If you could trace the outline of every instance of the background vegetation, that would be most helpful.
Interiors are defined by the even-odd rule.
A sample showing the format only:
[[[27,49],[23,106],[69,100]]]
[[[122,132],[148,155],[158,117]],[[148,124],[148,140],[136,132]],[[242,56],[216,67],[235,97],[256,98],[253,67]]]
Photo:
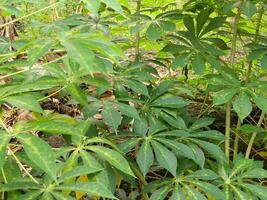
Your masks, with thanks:
[[[2,200],[35,200],[110,199],[131,200],[138,199],[165,200],[267,200],[266,142],[267,84],[266,78],[267,64],[266,10],[267,4],[265,0],[191,0],[185,1],[153,0],[3,0],[0,3],[0,126],[0,192]]]

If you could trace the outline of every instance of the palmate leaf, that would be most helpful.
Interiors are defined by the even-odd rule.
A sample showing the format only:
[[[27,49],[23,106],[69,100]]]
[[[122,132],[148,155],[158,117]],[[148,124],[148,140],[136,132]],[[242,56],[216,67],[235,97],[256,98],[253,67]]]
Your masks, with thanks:
[[[38,167],[48,174],[52,179],[56,180],[56,170],[57,172],[56,159],[54,153],[51,147],[45,142],[39,138],[35,136],[27,134],[20,134],[16,136],[18,140],[22,143],[24,150],[31,161],[35,163]]]
[[[113,166],[125,173],[131,176],[135,177],[135,176],[132,171],[129,165],[129,164],[125,158],[119,153],[118,152],[108,148],[99,146],[89,146],[88,149],[94,152],[99,156],[106,160],[108,162]]]
[[[154,157],[152,149],[150,145],[150,144],[149,140],[145,140],[142,144],[142,145],[139,151],[138,151],[136,160],[138,165],[144,176],[146,175],[154,161]]]
[[[60,192],[56,192],[54,191],[50,193],[58,200],[76,200],[74,197],[68,196]]]
[[[153,150],[154,150],[156,157],[157,160],[160,166],[166,169],[174,176],[176,176],[177,164],[177,160],[174,154],[169,150],[165,147],[159,143],[155,141],[152,141]]]
[[[83,192],[91,196],[99,196],[107,198],[116,199],[117,199],[102,183],[92,182],[88,182],[84,183],[73,183],[61,185],[56,187],[55,189],[58,190],[65,190],[70,191]]]

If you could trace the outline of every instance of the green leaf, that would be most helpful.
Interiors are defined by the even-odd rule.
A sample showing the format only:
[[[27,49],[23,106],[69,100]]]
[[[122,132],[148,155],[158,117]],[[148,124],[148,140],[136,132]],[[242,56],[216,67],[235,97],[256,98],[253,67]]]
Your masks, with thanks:
[[[242,178],[253,178],[251,179],[258,178],[263,178],[261,179],[267,178],[267,170],[260,168],[253,168],[255,169],[250,169],[242,174],[242,176],[241,174]]]
[[[139,120],[134,120],[133,125],[133,130],[135,134],[145,136],[147,132],[149,127],[148,126],[147,118],[142,116],[141,115],[141,119]]]
[[[187,176],[188,177],[197,178],[195,179],[209,180],[213,180],[218,178],[218,175],[213,171],[209,169],[200,169],[202,170],[198,170]]]
[[[120,113],[113,107],[108,106],[104,106],[102,113],[103,121],[107,124],[112,127],[114,131],[116,131],[121,123],[122,117]]]
[[[17,180],[13,182],[9,182],[6,184],[0,184],[0,192],[20,190],[35,189],[41,189],[43,188],[39,185],[31,181],[27,180]]]
[[[148,193],[153,191],[157,189],[158,188],[163,187],[167,185],[169,185],[173,183],[173,179],[169,178],[162,178],[162,179],[150,182],[144,186],[143,190],[142,188],[142,193]]]
[[[237,91],[238,90],[234,88],[231,88],[227,89],[223,89],[218,92],[214,94],[213,99],[214,106],[215,105],[219,105],[229,102],[233,97],[236,93]]]
[[[242,191],[238,188],[233,185],[230,185],[238,198],[241,200],[250,200],[250,199],[247,195],[247,194]]]
[[[219,161],[222,162],[226,163],[226,157],[224,153],[218,145],[208,142],[201,140],[194,140],[197,144],[205,150],[211,155]]]
[[[166,197],[168,193],[170,190],[170,186],[166,186],[164,187],[163,187],[159,189],[152,193],[151,197],[148,199],[153,200],[162,200],[166,199]]]
[[[65,194],[58,192],[53,192],[55,191],[51,192],[52,194],[56,199],[57,200],[77,200],[75,198],[70,196],[66,196]]]
[[[252,19],[251,18],[257,11],[257,9],[255,5],[250,1],[245,1],[244,3],[243,1],[241,8],[242,12],[246,15],[248,19]]]
[[[131,89],[137,93],[139,93],[148,97],[149,97],[149,95],[146,85],[145,85],[141,82],[134,80],[127,80],[125,81],[126,83],[129,87]]]
[[[211,184],[207,182],[197,181],[191,181],[191,183],[195,185],[201,189],[202,190],[211,195],[217,199],[220,200],[225,200],[225,197],[223,192],[218,188],[214,185]]]
[[[172,194],[171,200],[186,200],[186,199],[181,188],[178,186],[176,186],[173,191]]]
[[[195,32],[194,21],[192,17],[187,15],[188,16],[186,16],[183,18],[183,22],[188,31],[193,35],[195,35]]]
[[[256,132],[257,133],[261,133],[266,132],[266,129],[256,126],[248,124],[245,124],[241,126],[238,130],[239,130],[245,133],[252,133]]]
[[[48,120],[42,120],[38,121],[32,121],[25,124],[23,128],[23,131],[42,131],[47,133],[54,134],[75,135],[79,135],[79,131],[77,130],[76,130],[75,126],[72,125],[68,123],[60,121]]]
[[[65,190],[69,191],[82,192],[86,193],[91,196],[99,196],[107,198],[116,199],[117,199],[102,183],[92,182],[87,182],[85,183],[74,183],[61,185],[56,187],[55,189],[60,190]]]
[[[176,155],[181,156],[194,160],[195,155],[194,154],[191,148],[186,145],[182,143],[176,142],[178,141],[162,138],[157,138],[157,140],[167,146],[173,150]]]
[[[154,157],[152,149],[150,145],[149,139],[148,141],[146,138],[144,142],[143,142],[141,147],[137,154],[137,156],[136,160],[138,165],[144,176],[146,175],[154,161]]]
[[[264,55],[263,56],[261,60],[261,68],[264,69],[265,73],[267,70],[267,55],[266,54]]]
[[[252,97],[254,101],[258,108],[260,108],[263,112],[267,113],[267,98],[264,96],[260,94],[253,94]]]
[[[177,160],[175,156],[172,152],[162,145],[160,143],[153,141],[152,144],[156,157],[157,160],[160,166],[166,169],[174,176],[176,176],[177,164]]]
[[[82,150],[81,152],[80,150],[80,154],[83,161],[83,164],[89,167],[94,168],[100,168],[98,169],[102,168],[101,164],[96,160],[94,156],[93,156],[89,153],[86,151]]]
[[[191,197],[188,199],[193,200],[207,200],[204,195],[199,192],[198,191],[194,189],[189,187],[190,186],[184,185],[185,189],[186,188],[188,196]]]
[[[39,138],[35,136],[27,134],[20,134],[16,136],[18,140],[22,143],[24,150],[31,161],[35,163],[38,167],[48,174],[49,176],[55,180],[56,180],[56,170],[57,172],[56,159],[54,153],[51,147],[45,142]]]
[[[117,12],[121,14],[123,14],[123,10],[119,2],[120,1],[114,0],[100,0],[103,2],[109,7],[113,9]]]
[[[175,70],[179,67],[181,68],[185,67],[185,66],[187,63],[189,59],[189,55],[187,54],[184,54],[176,56],[172,62],[171,67],[173,67],[171,68]]]
[[[207,33],[215,29],[222,27],[223,23],[224,23],[226,18],[224,17],[214,17],[216,18],[212,18],[209,23],[201,33],[200,36],[201,37]]]
[[[170,97],[161,97],[154,101],[153,102],[151,105],[152,106],[157,107],[174,108],[178,108],[176,109],[182,108],[188,105],[190,103],[186,101],[182,98],[177,96],[172,96]]]
[[[68,91],[74,100],[75,100],[83,106],[85,107],[88,106],[87,96],[85,92],[79,87],[77,85],[71,84],[67,87],[67,89]]]
[[[39,196],[40,195],[42,194],[42,191],[38,190],[39,191],[34,191],[28,192],[25,194],[19,196],[16,200],[36,200]]]
[[[62,43],[65,47],[70,58],[80,64],[80,67],[84,68],[87,72],[92,73],[96,70],[94,69],[93,68],[93,64],[95,57],[94,53],[93,52],[87,45],[88,41],[80,39],[74,38],[70,38],[68,39],[62,40]]]
[[[203,9],[198,15],[196,20],[197,22],[196,32],[197,36],[198,36],[203,28],[203,27],[207,21],[209,17],[210,13],[209,14],[209,9]]]
[[[17,95],[15,96],[9,96],[4,98],[3,100],[19,108],[28,110],[40,113],[43,113],[43,111],[41,107],[36,99],[30,96],[21,96]]]
[[[166,21],[160,20],[159,23],[160,27],[165,31],[175,31],[176,27],[175,23],[174,23],[170,21]]]
[[[260,185],[250,184],[242,183],[243,188],[244,187],[252,193],[252,194],[257,196],[263,200],[267,199],[267,188],[264,186]]]
[[[98,13],[100,6],[100,0],[83,0],[83,2],[84,2],[87,9],[95,15],[98,15]]]
[[[197,145],[193,144],[189,145],[188,146],[192,149],[194,156],[194,158],[193,159],[196,164],[198,164],[202,169],[204,166],[205,160],[205,156],[203,152]]]
[[[159,116],[165,121],[172,126],[178,129],[188,130],[187,129],[186,125],[183,119],[179,116],[178,116],[175,118],[163,112],[160,112]]]
[[[31,47],[28,51],[28,55],[29,65],[31,66],[35,64],[51,47],[52,45],[52,41],[48,39],[37,39],[31,46]]]
[[[5,158],[7,149],[7,147],[11,138],[7,133],[3,133],[5,134],[0,133],[0,139],[1,137],[0,144],[0,169],[2,168],[5,162]]]
[[[114,102],[114,105],[117,106],[120,111],[127,116],[138,120],[140,119],[138,112],[135,107],[131,106],[127,104],[116,102]]]
[[[192,61],[192,65],[193,69],[196,73],[196,74],[201,75],[204,73],[206,66],[205,67],[205,62],[202,56],[198,54],[196,56]]]
[[[252,105],[249,99],[249,97],[245,92],[241,91],[241,92],[237,97],[233,103],[233,107],[235,111],[238,115],[242,122],[244,118],[245,118],[251,113],[252,109]]]
[[[159,25],[157,24],[159,23],[153,22],[149,25],[149,26],[146,32],[146,35],[148,39],[152,40],[156,40],[160,38],[161,36],[161,29]]]
[[[103,158],[113,166],[125,173],[134,177],[135,177],[126,159],[119,153],[111,149],[99,146],[89,146],[88,149],[98,154],[98,156],[102,157]]]
[[[202,128],[206,127],[210,125],[214,122],[214,118],[202,118],[198,119],[191,125],[189,129],[192,131]]]
[[[78,166],[74,168],[74,169],[63,174],[61,176],[58,181],[61,182],[62,182],[68,179],[74,178],[79,176],[91,174],[99,172],[103,170],[104,168],[84,166]]]

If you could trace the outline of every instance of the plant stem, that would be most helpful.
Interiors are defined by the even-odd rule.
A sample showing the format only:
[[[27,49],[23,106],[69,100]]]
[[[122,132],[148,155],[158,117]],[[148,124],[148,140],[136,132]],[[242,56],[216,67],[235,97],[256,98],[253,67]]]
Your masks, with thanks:
[[[256,26],[255,35],[253,41],[253,43],[256,43],[258,38],[260,28],[263,15],[265,10],[263,6],[262,5],[259,9],[258,17],[257,19]],[[253,63],[252,62],[251,60],[249,63],[249,64],[246,77],[246,83],[249,82],[250,77]]]
[[[17,163],[24,172],[36,183],[39,184],[39,183],[28,171],[23,165],[11,149],[8,147],[8,150],[16,161]]]
[[[230,137],[231,121],[231,102],[228,102],[226,105],[226,112],[225,131],[226,140],[225,143],[225,153],[228,160],[229,160],[230,150]]]
[[[256,26],[255,35],[253,39],[253,42],[256,43],[258,38],[260,26],[261,26],[261,22],[263,15],[264,11],[264,7],[262,5],[259,9],[258,17],[257,19]],[[234,156],[233,154],[234,158],[235,158],[238,152],[238,146],[239,140],[238,131],[237,131],[234,142]],[[250,78],[252,66],[253,64],[251,60],[249,63],[249,64],[246,77],[246,83],[248,83]],[[238,129],[240,127],[241,123],[240,119],[238,119],[237,128]]]
[[[234,141],[234,149],[233,158],[235,158],[236,157],[238,153],[239,140],[239,136],[238,133],[239,135],[238,129],[239,129],[241,125],[241,121],[239,117],[238,119],[237,125],[237,129]]]
[[[241,4],[238,8],[237,14],[236,15],[233,21],[232,28],[233,36],[231,48],[230,59],[230,67],[233,69],[235,59],[236,49],[237,38],[238,24],[240,19],[241,11]],[[225,144],[225,153],[228,160],[229,162],[230,154],[230,142],[231,120],[231,99],[226,105],[226,113],[225,132],[226,139]]]
[[[251,137],[246,151],[246,155],[245,158],[248,159],[249,159],[252,147],[255,139],[257,135],[257,132],[254,132]],[[260,127],[263,122],[263,121],[265,117],[265,113],[263,112],[262,112],[258,122],[257,125],[257,127]]]
[[[136,41],[135,52],[135,61],[139,61],[140,57],[140,32],[137,32],[136,35],[136,39],[135,43]],[[136,14],[140,14],[141,4],[141,0],[137,0],[136,13]],[[137,24],[137,26],[141,23],[138,21]]]
[[[238,24],[240,19],[241,11],[241,7],[240,9],[241,5],[238,9],[238,11],[233,21],[232,28],[233,35],[231,47],[230,62],[230,67],[233,68],[234,64],[235,57],[236,51],[237,38]]]

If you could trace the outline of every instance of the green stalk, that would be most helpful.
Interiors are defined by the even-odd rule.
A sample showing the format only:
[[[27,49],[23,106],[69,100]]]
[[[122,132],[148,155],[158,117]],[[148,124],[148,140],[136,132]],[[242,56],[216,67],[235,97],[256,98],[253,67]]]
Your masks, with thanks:
[[[233,68],[235,59],[236,49],[237,38],[238,24],[240,19],[241,11],[241,4],[240,7],[239,6],[238,11],[233,21],[232,28],[233,36],[231,48],[230,59],[230,67]],[[230,139],[231,121],[231,101],[229,101],[226,105],[226,111],[225,134],[226,138],[225,145],[225,153],[228,160],[229,162],[230,154]]]
[[[239,144],[239,134],[238,129],[239,129],[241,125],[241,121],[240,118],[238,118],[237,127],[236,133],[234,141],[234,148],[233,159],[237,156]]]
[[[258,17],[257,19],[256,26],[255,35],[253,41],[253,43],[256,43],[259,35],[260,28],[263,15],[265,10],[263,6],[262,5],[259,9]],[[252,61],[250,61],[247,72],[246,79],[246,83],[249,82],[250,77],[252,69],[252,65],[253,65]]]
[[[257,16],[256,26],[255,35],[253,39],[253,42],[256,43],[258,38],[260,26],[261,26],[261,22],[263,15],[264,11],[264,7],[262,5],[259,9],[258,18]],[[238,130],[237,129],[235,138],[234,143],[234,158],[235,158],[238,152],[239,140]],[[247,72],[246,79],[246,83],[248,83],[250,78],[252,66],[252,63],[253,65],[252,61],[250,61]],[[238,129],[240,127],[241,123],[240,119],[238,119],[237,128]]]
[[[247,148],[245,158],[248,159],[249,159],[252,147],[255,139],[257,135],[257,132],[254,132],[251,137]],[[260,127],[265,117],[265,114],[266,113],[262,112],[258,122],[257,125],[257,127]]]
[[[228,160],[229,160],[230,154],[230,137],[231,121],[231,101],[226,104],[226,114],[225,129],[225,138],[226,136],[225,145],[225,153]]]
[[[137,32],[136,35],[136,39],[135,44],[136,42],[135,51],[135,61],[139,61],[140,57],[140,32]],[[141,0],[137,0],[136,13],[136,14],[140,14],[141,4]],[[139,25],[139,22],[137,22],[137,25]]]

